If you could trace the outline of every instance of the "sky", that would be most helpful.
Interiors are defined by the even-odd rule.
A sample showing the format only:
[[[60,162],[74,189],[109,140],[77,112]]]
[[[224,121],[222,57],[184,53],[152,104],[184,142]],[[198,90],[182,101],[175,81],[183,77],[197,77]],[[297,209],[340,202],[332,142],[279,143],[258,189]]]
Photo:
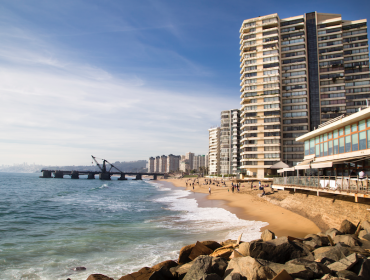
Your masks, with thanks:
[[[185,1],[171,0],[164,1],[150,0],[68,0],[58,1],[36,0],[0,1],[0,165],[16,164],[25,162],[47,165],[91,165],[91,155],[111,161],[130,161],[147,159],[151,156],[174,154],[179,155],[189,152],[205,155],[208,151],[208,129],[220,125],[220,111],[240,108],[240,83],[239,30],[244,19],[277,13],[281,19],[314,11],[341,14],[344,20],[370,19],[370,1],[296,1],[189,0]]]

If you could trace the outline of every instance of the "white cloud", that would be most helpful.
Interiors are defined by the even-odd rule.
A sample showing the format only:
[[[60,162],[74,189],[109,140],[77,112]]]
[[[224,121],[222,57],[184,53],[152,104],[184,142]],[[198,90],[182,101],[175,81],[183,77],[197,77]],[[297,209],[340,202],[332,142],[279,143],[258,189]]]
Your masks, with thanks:
[[[146,159],[148,156],[173,153],[178,154],[187,152],[206,153],[208,148],[208,128],[218,123],[220,111],[238,106],[236,100],[220,96],[217,89],[211,86],[207,87],[208,92],[204,91],[204,85],[193,85],[173,90],[173,85],[166,89],[166,83],[172,83],[167,79],[156,81],[157,87],[152,87],[153,81],[129,73],[113,72],[83,60],[75,59],[79,53],[73,53],[73,58],[67,58],[63,50],[25,30],[17,29],[13,32],[5,32],[2,28],[0,35],[4,39],[0,45],[0,129],[0,164],[7,164],[23,162],[36,162],[42,164],[82,164],[90,161],[90,153],[112,160],[125,160]],[[202,67],[174,52],[171,55],[184,61],[184,71],[203,71]],[[158,71],[167,71],[159,66]]]

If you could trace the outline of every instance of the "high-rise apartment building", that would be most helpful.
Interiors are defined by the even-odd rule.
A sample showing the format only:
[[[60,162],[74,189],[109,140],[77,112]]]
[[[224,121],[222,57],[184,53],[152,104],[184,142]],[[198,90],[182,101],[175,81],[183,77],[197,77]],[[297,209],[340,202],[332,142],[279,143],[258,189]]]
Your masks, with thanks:
[[[241,122],[241,168],[247,170],[249,174],[262,178],[270,166],[279,161],[283,161],[294,166],[304,158],[304,146],[294,139],[317,128],[320,124],[345,113],[353,113],[366,104],[366,99],[370,97],[370,84],[367,27],[367,20],[346,21],[338,14],[326,14],[313,12],[302,15],[284,19],[275,14],[245,20],[240,30],[241,82],[241,108],[240,112]]]
[[[160,156],[157,156],[155,159],[155,163],[154,168],[155,166],[155,171],[153,171],[157,173],[161,172],[160,169]]]
[[[231,110],[222,111],[221,114],[220,141],[220,174],[236,174],[238,168],[240,164],[239,143],[240,128],[240,124],[239,109],[235,109]]]
[[[167,156],[167,172],[169,172],[178,171],[179,170],[180,156],[176,156],[172,154],[171,154]]]
[[[190,171],[191,170],[195,169],[193,167],[193,163],[194,153],[188,152],[187,154],[186,152],[185,159],[189,160],[188,161]]]
[[[159,168],[160,172],[164,173],[167,172],[167,156],[163,155],[160,158]]]
[[[215,127],[217,128],[213,128],[209,129],[209,165],[208,163],[209,170],[208,174],[212,175],[216,175],[220,174],[220,127]]]
[[[154,157],[150,157],[148,163],[148,172],[150,173],[154,173],[155,171],[155,159]]]
[[[193,157],[193,169],[199,171],[201,167],[208,167],[208,155],[198,155]]]

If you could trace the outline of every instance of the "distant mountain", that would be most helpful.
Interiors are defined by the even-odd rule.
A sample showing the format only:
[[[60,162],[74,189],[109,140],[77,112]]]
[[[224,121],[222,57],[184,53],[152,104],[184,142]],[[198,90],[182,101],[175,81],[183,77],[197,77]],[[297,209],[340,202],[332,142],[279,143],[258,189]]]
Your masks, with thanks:
[[[18,164],[20,165],[6,166],[0,166],[0,172],[4,172],[27,173],[32,173],[39,172],[43,169],[54,170],[62,170],[67,171],[71,170],[88,171],[99,171],[99,169],[96,165],[84,166],[50,166],[38,165]],[[117,167],[120,171],[125,172],[147,172],[146,166],[147,162],[146,160],[138,160],[140,161],[122,162],[117,161],[112,164]],[[107,168],[109,171],[110,166],[108,163]],[[117,171],[116,169],[112,168],[112,171]]]

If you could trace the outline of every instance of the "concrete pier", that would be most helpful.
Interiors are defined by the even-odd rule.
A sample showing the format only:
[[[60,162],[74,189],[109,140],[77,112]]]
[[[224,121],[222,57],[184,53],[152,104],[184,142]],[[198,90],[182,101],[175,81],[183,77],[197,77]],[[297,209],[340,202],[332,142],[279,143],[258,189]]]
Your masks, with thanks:
[[[77,171],[73,171],[71,174],[71,179],[79,179],[79,172]]]
[[[102,180],[111,180],[111,174],[109,173],[99,173],[99,179]]]
[[[157,180],[158,176],[162,176],[167,179],[168,174],[164,173],[157,173],[135,172],[107,172],[102,173],[101,171],[81,171],[75,170],[71,171],[53,170],[41,170],[42,174],[41,178],[58,178],[62,179],[65,175],[70,176],[71,179],[79,179],[79,175],[87,175],[87,179],[95,179],[95,175],[99,175],[99,180],[111,180],[111,176],[116,175],[120,176],[117,180],[127,180],[126,176],[133,176],[137,177],[133,180],[142,180],[142,175],[149,176],[153,176],[153,180]]]
[[[63,178],[64,174],[62,171],[55,171],[54,176],[54,178]]]
[[[42,178],[52,178],[51,173],[53,172],[46,170],[42,170],[43,175],[39,177]]]

